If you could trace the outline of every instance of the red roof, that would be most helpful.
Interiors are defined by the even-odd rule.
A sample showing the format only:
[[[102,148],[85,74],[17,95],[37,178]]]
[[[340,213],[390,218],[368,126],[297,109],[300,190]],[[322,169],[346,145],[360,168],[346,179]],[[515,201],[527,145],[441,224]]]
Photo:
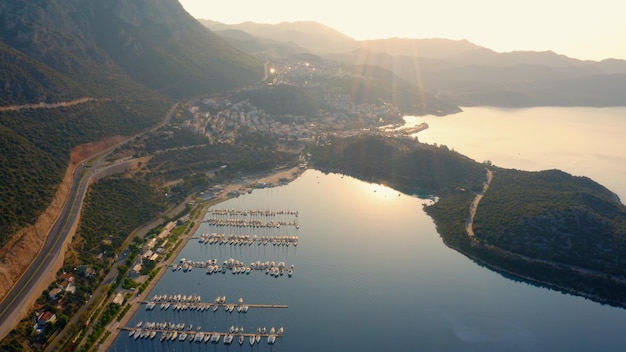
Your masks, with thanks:
[[[59,278],[65,281],[72,282],[74,282],[75,279],[74,278],[71,274],[65,273],[61,275],[60,276]]]
[[[39,319],[47,322],[48,321],[55,315],[52,312],[48,311],[46,311],[41,315]]]

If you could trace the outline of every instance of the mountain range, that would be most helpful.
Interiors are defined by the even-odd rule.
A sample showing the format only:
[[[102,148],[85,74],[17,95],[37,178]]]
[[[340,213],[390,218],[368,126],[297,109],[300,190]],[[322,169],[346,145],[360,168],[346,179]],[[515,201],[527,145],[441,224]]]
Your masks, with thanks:
[[[354,40],[335,30],[314,22],[287,22],[274,25],[247,22],[235,25],[230,25],[208,20],[200,20],[203,24],[243,50],[256,55],[270,56],[277,53],[311,53],[348,64],[371,65],[388,69],[403,79],[462,106],[485,105],[511,107],[544,106],[626,106],[626,61],[614,59],[598,61],[580,60],[551,52],[520,51],[501,53],[474,44],[466,40],[397,38],[362,41]]]

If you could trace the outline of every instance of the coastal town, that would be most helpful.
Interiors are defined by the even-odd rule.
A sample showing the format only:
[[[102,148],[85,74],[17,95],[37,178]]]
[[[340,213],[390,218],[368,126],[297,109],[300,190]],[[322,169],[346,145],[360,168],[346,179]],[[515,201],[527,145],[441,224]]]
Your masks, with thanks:
[[[303,60],[295,61],[275,61],[270,71],[273,78],[266,84],[241,89],[222,96],[204,98],[187,104],[188,118],[183,121],[180,126],[206,137],[210,144],[221,143],[234,143],[238,134],[244,131],[248,133],[257,132],[270,135],[282,148],[291,148],[307,143],[316,143],[331,134],[342,136],[350,136],[360,133],[365,129],[370,130],[385,126],[403,124],[402,115],[397,106],[381,101],[370,103],[355,103],[348,93],[341,93],[337,87],[329,84],[333,78],[348,75],[340,65],[324,61],[316,64]],[[315,97],[322,101],[321,108],[309,114],[271,113],[252,103],[246,97],[264,90],[276,95],[285,94],[276,87],[284,87],[288,90],[298,86],[311,95],[306,98]]]
[[[53,329],[86,320],[86,329],[78,331],[65,330],[48,341],[48,347],[75,346],[88,350],[95,347],[103,351],[110,346],[156,283],[168,269],[203,268],[209,272],[251,275],[250,271],[263,271],[270,277],[290,277],[295,274],[293,266],[261,262],[241,267],[193,262],[174,263],[177,254],[193,236],[209,206],[258,189],[287,184],[308,168],[306,146],[328,143],[333,136],[348,137],[366,132],[391,135],[411,135],[424,128],[426,124],[408,129],[399,129],[403,122],[399,108],[383,101],[355,103],[353,98],[327,82],[348,75],[340,65],[323,62],[314,63],[306,60],[274,61],[268,69],[269,77],[263,84],[240,89],[217,96],[205,97],[179,103],[168,122],[146,137],[133,139],[129,144],[112,151],[106,160],[111,166],[121,162],[133,166],[129,171],[140,174],[152,158],[173,152],[222,146],[244,147],[259,135],[272,141],[274,150],[295,156],[295,161],[277,165],[269,173],[255,174],[237,172],[235,166],[225,164],[213,170],[207,170],[206,177],[212,181],[202,188],[194,187],[178,207],[173,209],[166,222],[157,222],[138,230],[126,240],[122,248],[113,248],[111,240],[105,239],[100,245],[103,249],[92,261],[98,264],[79,264],[71,273],[63,272],[38,301],[41,308],[33,313],[32,333],[45,340]],[[217,233],[204,235],[205,244],[297,246],[297,236],[258,236]],[[177,131],[188,131],[204,140],[197,145],[141,151],[148,139],[167,141],[176,135]],[[291,100],[290,91],[298,88],[297,109],[305,111],[311,100],[315,109],[303,114],[295,114],[288,111],[270,111],[272,106],[263,103],[265,95],[279,95],[282,100]],[[168,195],[185,180],[171,180]],[[85,283],[93,283],[92,278],[105,281],[97,287],[85,287]],[[172,331],[162,333],[163,341],[174,335]],[[216,176],[225,171],[233,173],[225,178]],[[283,225],[297,228],[293,220]],[[270,340],[281,335],[271,334]],[[151,330],[146,336],[154,335]]]

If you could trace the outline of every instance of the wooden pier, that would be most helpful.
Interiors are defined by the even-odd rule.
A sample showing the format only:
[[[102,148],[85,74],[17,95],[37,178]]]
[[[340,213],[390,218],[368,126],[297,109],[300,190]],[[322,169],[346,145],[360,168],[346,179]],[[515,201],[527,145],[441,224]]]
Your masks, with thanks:
[[[161,310],[159,306],[163,303],[170,303],[170,307],[176,304],[183,306],[187,306],[187,310],[191,309],[196,310],[203,308],[206,310],[212,309],[216,306],[221,307],[233,306],[236,311],[236,308],[242,306],[246,306],[250,308],[288,308],[288,305],[280,304],[251,304],[247,303],[243,304],[237,303],[214,303],[192,302],[184,302],[162,301],[139,301],[140,304],[155,304],[155,311],[159,307],[158,309]]]
[[[212,331],[204,331],[190,330],[186,329],[182,330],[151,328],[143,328],[129,327],[126,326],[122,327],[117,328],[124,331],[150,331],[150,332],[154,331],[158,333],[164,333],[177,331],[179,333],[186,332],[184,333],[191,334],[191,333],[196,334],[201,333],[205,335],[209,334],[212,335],[217,334],[221,337],[228,335],[232,335],[236,337],[241,336],[247,337],[254,336],[268,337],[272,335],[276,337],[283,337],[283,334],[273,333],[273,334],[266,332],[265,333],[261,332],[257,333],[258,332],[235,332],[231,333],[227,331],[226,332]]]
[[[252,344],[257,344],[261,343],[261,338],[265,338],[266,344],[273,345],[277,338],[282,338],[284,333],[282,326],[277,333],[273,327],[268,334],[266,327],[261,332],[259,328],[255,333],[239,331],[230,331],[226,332],[216,331],[207,331],[195,330],[188,328],[169,328],[162,326],[153,326],[149,327],[117,327],[122,331],[128,331],[128,337],[133,339],[154,340],[158,334],[161,343],[168,342],[172,342],[207,343],[222,343],[228,345],[243,344],[247,341],[242,339],[248,338],[247,342],[254,341]],[[225,339],[229,339],[228,343]]]

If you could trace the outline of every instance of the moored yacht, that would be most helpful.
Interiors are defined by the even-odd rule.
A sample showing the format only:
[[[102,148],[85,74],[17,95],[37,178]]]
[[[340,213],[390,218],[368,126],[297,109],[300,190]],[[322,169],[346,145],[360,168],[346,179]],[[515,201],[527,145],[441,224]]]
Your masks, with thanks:
[[[232,343],[234,336],[235,335],[230,334],[227,334],[224,338],[224,344],[226,345],[230,345]]]

